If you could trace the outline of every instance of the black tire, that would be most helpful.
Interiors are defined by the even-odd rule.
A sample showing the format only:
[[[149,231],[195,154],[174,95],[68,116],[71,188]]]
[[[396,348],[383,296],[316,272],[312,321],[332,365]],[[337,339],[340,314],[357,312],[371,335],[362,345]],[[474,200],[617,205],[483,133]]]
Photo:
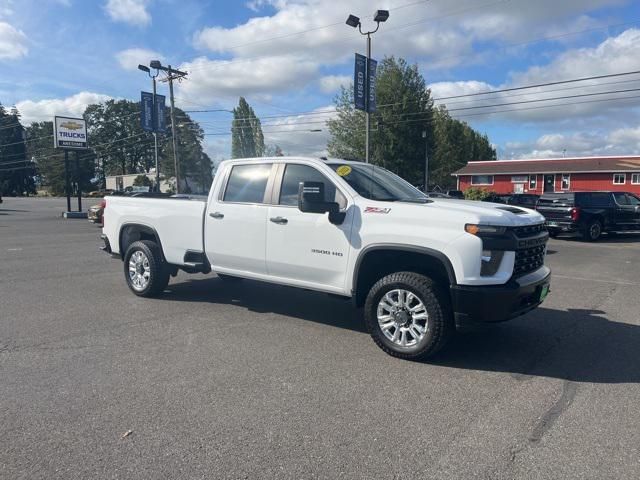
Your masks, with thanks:
[[[559,234],[560,233],[556,230],[548,230],[549,236],[552,238],[557,238]]]
[[[124,259],[124,270],[125,278],[129,287],[134,294],[141,297],[152,297],[161,294],[167,286],[169,282],[170,270],[164,261],[159,247],[155,242],[148,240],[143,240],[132,243],[127,250]],[[148,261],[149,272],[148,281],[143,287],[136,286],[130,275],[129,271],[131,256],[138,251],[142,252]]]
[[[583,233],[583,237],[586,241],[593,242],[597,241],[602,235],[603,230],[602,223],[596,219],[589,222],[584,229]]]
[[[370,289],[365,303],[364,312],[365,324],[375,343],[388,354],[403,359],[424,359],[437,353],[448,341],[455,329],[448,297],[439,286],[426,276],[412,272],[398,272],[386,276],[381,279]],[[381,300],[387,293],[397,289],[407,290],[417,297],[423,304],[428,315],[426,332],[421,340],[412,346],[400,346],[385,336],[378,322],[377,310]]]

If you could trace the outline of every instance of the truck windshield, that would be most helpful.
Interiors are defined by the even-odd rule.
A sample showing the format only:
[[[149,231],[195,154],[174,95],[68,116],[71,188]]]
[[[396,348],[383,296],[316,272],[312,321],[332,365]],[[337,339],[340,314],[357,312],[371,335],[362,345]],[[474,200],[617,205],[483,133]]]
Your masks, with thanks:
[[[340,176],[360,195],[371,200],[384,201],[400,201],[422,203],[426,203],[430,201],[422,192],[398,176],[381,167],[369,164],[352,164],[330,163],[329,166]]]

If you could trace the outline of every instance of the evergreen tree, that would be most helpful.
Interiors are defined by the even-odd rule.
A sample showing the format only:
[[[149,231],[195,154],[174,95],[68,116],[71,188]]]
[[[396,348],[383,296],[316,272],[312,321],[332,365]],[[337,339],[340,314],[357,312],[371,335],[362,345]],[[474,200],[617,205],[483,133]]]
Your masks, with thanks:
[[[238,107],[234,108],[233,112],[234,116],[232,123],[232,158],[237,158],[260,157],[264,155],[265,149],[264,138],[260,122],[251,106],[247,102],[244,97],[240,97]]]
[[[9,112],[0,104],[0,193],[7,195],[24,195],[35,194],[35,178],[36,174],[34,166],[27,157],[26,152],[25,131],[20,121],[20,115],[17,109],[13,106]]]
[[[409,65],[403,58],[387,57],[379,64],[376,89],[378,111],[371,115],[370,161],[393,171],[414,184],[422,184],[424,177],[425,154],[429,155],[430,184],[437,184],[443,187],[454,184],[450,174],[470,160],[491,160],[497,157],[487,138],[474,131],[467,124],[451,118],[443,106],[435,109],[424,79],[415,65]],[[365,156],[365,117],[363,112],[355,109],[353,99],[353,88],[343,88],[335,100],[337,117],[327,122],[331,136],[328,146],[330,156],[363,160]]]

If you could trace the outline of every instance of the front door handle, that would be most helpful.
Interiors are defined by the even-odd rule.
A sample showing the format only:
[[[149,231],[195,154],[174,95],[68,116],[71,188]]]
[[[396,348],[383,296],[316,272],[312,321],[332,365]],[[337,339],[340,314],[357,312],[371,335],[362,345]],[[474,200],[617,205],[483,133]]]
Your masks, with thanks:
[[[224,218],[224,214],[223,214],[219,212],[212,212],[214,213],[209,213],[209,216],[216,219],[220,219]]]
[[[272,222],[278,224],[284,225],[288,223],[288,221],[286,218],[279,216],[277,217],[271,217],[270,220]]]

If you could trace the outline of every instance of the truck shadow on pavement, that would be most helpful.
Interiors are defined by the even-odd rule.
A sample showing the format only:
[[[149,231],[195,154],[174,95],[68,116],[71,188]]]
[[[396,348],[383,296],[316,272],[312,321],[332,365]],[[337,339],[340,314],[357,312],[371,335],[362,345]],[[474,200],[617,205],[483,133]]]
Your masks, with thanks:
[[[505,323],[493,325],[481,331],[456,335],[443,351],[422,363],[460,369],[509,373],[515,378],[523,380],[532,376],[542,376],[578,382],[605,383],[640,383],[640,363],[637,358],[640,351],[640,326],[610,321],[604,311],[579,309],[558,310],[546,308],[539,308],[526,315]],[[167,293],[160,298],[171,301],[198,302],[238,306],[257,313],[270,313],[292,317],[366,334],[361,309],[354,309],[351,302],[321,293],[245,280],[240,282],[229,282],[214,278],[193,278],[182,282],[169,284]]]
[[[599,310],[576,309],[560,310],[540,308],[522,317],[480,332],[459,335],[438,355],[430,363],[447,367],[509,373],[514,377],[520,379],[536,376],[555,378],[577,382],[604,383],[640,383],[640,363],[637,356],[640,351],[640,326],[612,321],[606,318],[606,313]]]
[[[237,305],[257,313],[273,313],[302,319],[359,332],[366,333],[360,311],[353,308],[350,299],[342,299],[323,293],[247,280],[237,281],[223,281],[218,278],[203,278],[201,279],[189,279],[180,283],[171,283],[166,289],[172,292],[159,298],[174,301],[201,302],[228,305]]]

